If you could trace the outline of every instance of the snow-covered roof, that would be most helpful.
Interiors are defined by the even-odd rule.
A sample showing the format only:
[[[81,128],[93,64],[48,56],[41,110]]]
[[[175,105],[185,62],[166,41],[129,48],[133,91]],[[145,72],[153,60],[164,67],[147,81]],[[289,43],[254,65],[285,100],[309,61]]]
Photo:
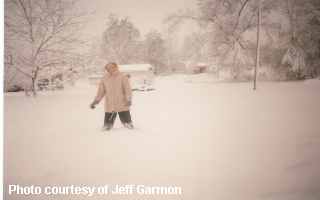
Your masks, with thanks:
[[[199,62],[195,63],[195,66],[198,67],[206,67],[207,65],[207,63],[203,62]],[[176,63],[182,63],[186,65],[188,62],[186,61],[180,61]]]
[[[119,71],[122,72],[134,72],[149,71],[150,69],[152,70],[154,69],[151,64],[134,64],[130,65],[119,65]]]
[[[179,63],[186,64],[188,62],[184,61],[179,61],[174,64]]]
[[[208,64],[203,62],[199,62],[195,64],[195,66],[200,67],[206,67],[207,65]]]
[[[92,76],[88,76],[88,78],[100,78],[104,76],[102,75],[90,75]]]

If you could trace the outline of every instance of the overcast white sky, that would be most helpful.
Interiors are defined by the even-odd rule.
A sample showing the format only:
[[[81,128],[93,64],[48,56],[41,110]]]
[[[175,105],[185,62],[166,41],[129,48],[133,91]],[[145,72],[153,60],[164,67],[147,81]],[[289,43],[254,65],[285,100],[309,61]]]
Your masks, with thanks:
[[[171,13],[180,9],[191,8],[189,9],[196,10],[197,8],[197,0],[82,0],[85,7],[89,9],[99,8],[99,13],[95,16],[93,20],[89,25],[87,30],[85,33],[89,36],[99,36],[106,30],[107,26],[108,17],[110,13],[118,14],[119,20],[124,19],[125,16],[129,16],[131,21],[140,32],[143,40],[144,36],[152,29],[162,32],[163,28],[162,20],[166,14]],[[195,23],[190,21],[181,27],[181,32],[183,32],[183,35],[188,35],[188,31],[189,32],[196,28]]]

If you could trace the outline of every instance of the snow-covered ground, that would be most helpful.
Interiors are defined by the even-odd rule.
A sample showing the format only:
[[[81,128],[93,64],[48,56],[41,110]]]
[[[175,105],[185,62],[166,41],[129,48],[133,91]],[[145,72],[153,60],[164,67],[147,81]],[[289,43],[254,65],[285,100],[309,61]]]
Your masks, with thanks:
[[[104,114],[103,104],[99,104],[95,110],[88,108],[96,93],[97,86],[90,86],[86,83],[78,83],[76,87],[60,91],[39,92],[38,98],[24,97],[24,93],[4,93],[4,199],[128,199],[220,200],[280,200],[320,199],[320,80],[310,80],[298,82],[286,82],[258,83],[258,90],[253,92],[253,83],[186,83],[182,77],[159,77],[156,81],[157,89],[149,92],[134,92],[133,105],[131,112],[134,125],[140,130],[123,129],[118,117],[113,131],[101,132]],[[72,187],[95,187],[94,195],[82,194],[45,194],[45,187]],[[181,187],[181,194],[139,194],[136,190],[139,185],[146,187]],[[9,185],[24,187],[41,187],[41,194],[8,194]],[[133,185],[133,194],[111,194],[116,189],[116,185],[122,187]],[[98,194],[98,188],[109,185],[108,194]]]

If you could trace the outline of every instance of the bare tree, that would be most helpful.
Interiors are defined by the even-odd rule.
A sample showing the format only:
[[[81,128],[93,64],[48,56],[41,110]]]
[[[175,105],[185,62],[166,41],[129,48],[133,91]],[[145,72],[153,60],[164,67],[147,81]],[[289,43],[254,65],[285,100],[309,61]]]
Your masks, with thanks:
[[[81,31],[89,20],[88,18],[92,13],[78,7],[78,0],[61,0],[57,1],[41,0],[5,0],[4,6],[5,44],[5,64],[10,65],[31,79],[34,90],[34,96],[36,96],[37,90],[37,79],[41,71],[52,66],[57,66],[69,58],[75,45],[84,44],[85,40],[81,39]]]

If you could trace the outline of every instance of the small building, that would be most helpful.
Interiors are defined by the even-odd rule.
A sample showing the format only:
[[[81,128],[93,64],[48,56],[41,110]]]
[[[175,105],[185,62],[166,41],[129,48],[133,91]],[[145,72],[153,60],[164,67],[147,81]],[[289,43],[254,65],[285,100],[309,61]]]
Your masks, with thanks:
[[[154,68],[150,65],[152,64],[134,64],[132,65],[119,65],[119,71],[123,73],[127,74],[127,75],[129,79],[132,78],[144,77],[148,77],[152,76],[154,72]]]
[[[56,74],[51,77],[52,81],[56,82],[59,81],[63,81],[63,74],[61,73],[57,73],[59,74]]]
[[[119,65],[119,71],[126,74],[128,76],[129,80],[138,78],[141,79],[145,79],[151,77],[153,77],[154,70],[151,64],[134,64],[132,65]],[[101,79],[104,76],[102,75],[93,75],[88,77],[90,86],[91,85],[97,85],[99,84]]]
[[[38,83],[38,89],[41,90],[61,89],[64,89],[63,76],[63,74],[61,73],[56,73],[52,75],[47,75],[47,77],[43,76],[39,76]]]
[[[53,82],[61,81],[62,83],[63,79],[63,74],[61,73],[55,73],[57,74],[49,75],[48,76],[48,77],[43,76],[39,76],[39,79],[37,79],[41,82],[49,82],[49,78],[49,76],[51,80],[50,81]]]
[[[193,74],[206,73],[207,71],[207,63],[199,62],[197,63],[196,63],[193,69]]]
[[[100,81],[103,76],[104,75],[93,75],[88,77],[89,81],[89,85],[99,85]]]
[[[126,74],[128,76],[131,86],[132,90],[146,90],[146,91],[150,90],[154,90],[155,88],[154,69],[151,64],[135,64],[131,65],[119,65],[119,71]]]
[[[187,65],[186,67],[186,62],[178,62],[174,64],[171,67],[171,74],[187,74],[188,72]]]
[[[177,62],[171,66],[171,74],[186,74],[188,73],[187,62]],[[194,66],[193,67],[192,72],[193,74],[206,73],[207,71],[207,63],[199,62],[197,64],[196,62]]]

